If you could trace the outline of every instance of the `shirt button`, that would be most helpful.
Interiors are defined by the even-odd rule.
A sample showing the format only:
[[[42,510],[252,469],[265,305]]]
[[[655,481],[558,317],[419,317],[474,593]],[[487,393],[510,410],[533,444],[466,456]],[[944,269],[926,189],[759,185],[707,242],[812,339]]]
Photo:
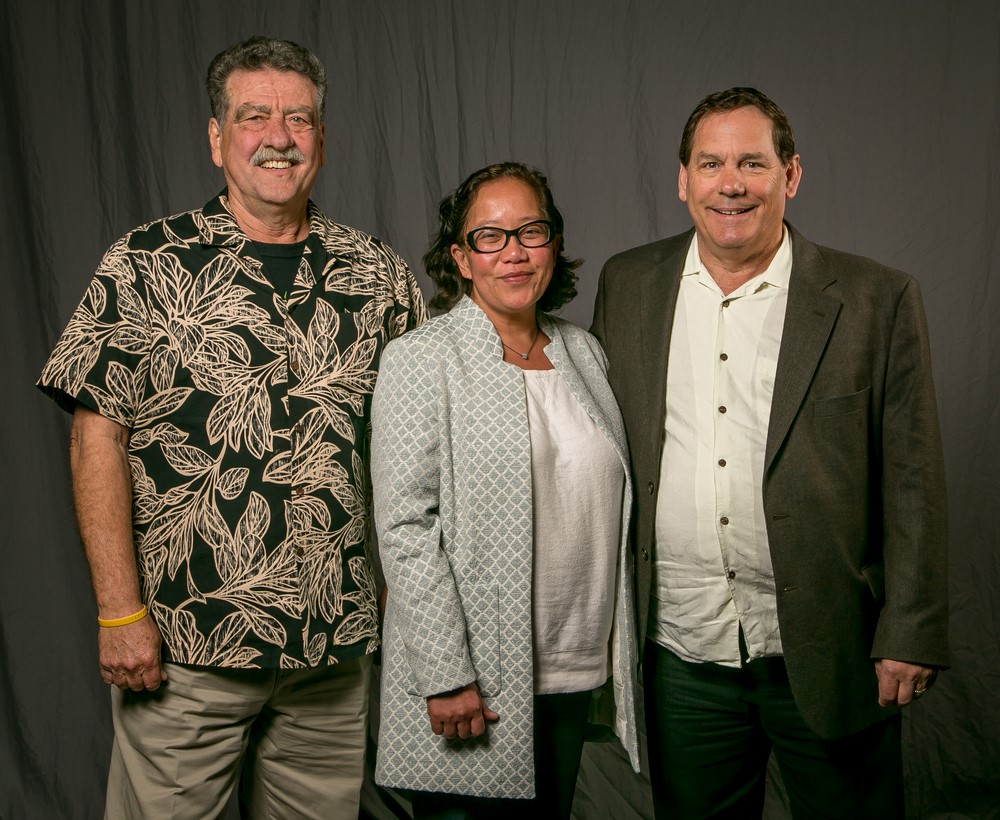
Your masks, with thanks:
[[[290,360],[289,365],[290,369],[297,375],[299,371],[299,364],[297,360]]]
[[[297,487],[293,489],[293,494],[297,496],[301,496],[305,494],[305,489],[301,487]]]
[[[300,558],[304,556],[304,550],[301,546],[297,546],[294,550],[295,551],[295,555]]]
[[[725,467],[727,463],[725,459],[719,459],[717,464],[721,467]]]
[[[721,353],[719,357],[721,361],[725,362],[726,361],[728,360],[728,354],[724,353]]]
[[[721,303],[723,308],[728,308],[730,305],[730,299],[726,299]]]
[[[647,488],[650,495],[654,494],[655,487],[653,482],[649,482]]]
[[[725,406],[721,406],[717,409],[719,413],[724,414],[727,412],[727,408]]]
[[[731,580],[733,579],[737,576],[736,575],[735,571],[731,570],[727,573],[727,577]]]
[[[727,525],[729,524],[729,520],[727,516],[724,516],[720,518],[720,523],[723,525]]]
[[[648,552],[644,547],[641,551],[641,556],[642,560],[647,561],[649,560],[649,557]]]

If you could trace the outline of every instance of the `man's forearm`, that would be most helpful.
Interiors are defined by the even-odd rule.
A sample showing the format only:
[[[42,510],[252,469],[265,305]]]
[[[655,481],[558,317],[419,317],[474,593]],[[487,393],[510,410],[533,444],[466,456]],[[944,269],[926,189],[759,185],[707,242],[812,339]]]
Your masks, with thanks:
[[[78,404],[72,427],[70,456],[77,521],[89,564],[100,617],[111,619],[126,616],[140,609],[142,605],[132,534],[131,508],[132,500],[131,480],[127,454],[128,429]]]

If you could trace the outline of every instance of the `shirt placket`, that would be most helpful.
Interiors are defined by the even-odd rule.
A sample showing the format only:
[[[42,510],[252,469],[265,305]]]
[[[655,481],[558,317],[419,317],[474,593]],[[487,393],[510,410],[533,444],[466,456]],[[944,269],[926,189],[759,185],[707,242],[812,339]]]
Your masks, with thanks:
[[[297,403],[292,401],[291,392],[299,384],[303,368],[301,350],[299,346],[300,334],[296,333],[287,304],[283,310],[285,336],[287,344],[287,356],[285,392],[285,404],[288,409],[289,435],[289,502],[295,507],[306,497],[307,489],[301,478],[303,470],[302,465],[302,454],[304,445],[305,431],[302,420],[297,417]],[[300,567],[305,556],[300,522],[304,517],[300,515],[291,515],[286,537]]]
[[[712,456],[715,481],[715,495],[716,501],[714,526],[719,545],[724,578],[736,603],[736,570],[734,564],[735,553],[731,531],[734,499],[732,460],[736,447],[733,414],[738,409],[735,405],[739,398],[739,393],[735,386],[733,368],[735,363],[729,351],[729,341],[733,335],[727,331],[736,299],[728,296],[719,303],[715,352],[715,425]]]

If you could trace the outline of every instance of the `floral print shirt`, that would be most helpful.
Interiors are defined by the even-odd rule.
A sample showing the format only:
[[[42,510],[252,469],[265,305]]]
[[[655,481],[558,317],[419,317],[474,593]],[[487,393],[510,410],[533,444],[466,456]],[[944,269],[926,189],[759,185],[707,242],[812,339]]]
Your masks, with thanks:
[[[70,412],[77,401],[128,428],[133,494],[132,518],[143,596],[164,637],[164,659],[186,664],[240,668],[299,668],[339,662],[377,649],[378,617],[371,561],[368,460],[370,402],[381,351],[391,339],[422,323],[427,315],[417,283],[401,258],[375,238],[327,220],[311,201],[308,206],[309,234],[289,292],[277,293],[264,274],[260,255],[229,213],[224,191],[204,208],[153,222],[129,233],[111,247],[41,374],[38,386]]]

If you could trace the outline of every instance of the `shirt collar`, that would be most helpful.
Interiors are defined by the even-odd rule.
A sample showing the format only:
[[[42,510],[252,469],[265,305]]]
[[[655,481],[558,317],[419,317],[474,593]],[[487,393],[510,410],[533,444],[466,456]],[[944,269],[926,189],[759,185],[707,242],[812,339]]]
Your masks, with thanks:
[[[199,239],[201,244],[209,246],[231,247],[239,250],[247,246],[252,247],[252,243],[240,228],[229,206],[228,189],[225,189],[203,206],[199,228]],[[306,254],[315,249],[311,246],[316,245],[315,236],[322,243],[328,233],[321,213],[313,201],[309,200],[307,204],[307,218],[309,225],[309,233],[306,238]]]
[[[788,289],[792,266],[792,248],[790,232],[783,224],[782,242],[767,268],[761,273],[739,288],[731,296],[739,296],[755,292],[765,285],[772,287]],[[708,287],[718,290],[718,287],[702,262],[699,254],[697,233],[694,232],[682,271],[682,277],[695,276]]]

